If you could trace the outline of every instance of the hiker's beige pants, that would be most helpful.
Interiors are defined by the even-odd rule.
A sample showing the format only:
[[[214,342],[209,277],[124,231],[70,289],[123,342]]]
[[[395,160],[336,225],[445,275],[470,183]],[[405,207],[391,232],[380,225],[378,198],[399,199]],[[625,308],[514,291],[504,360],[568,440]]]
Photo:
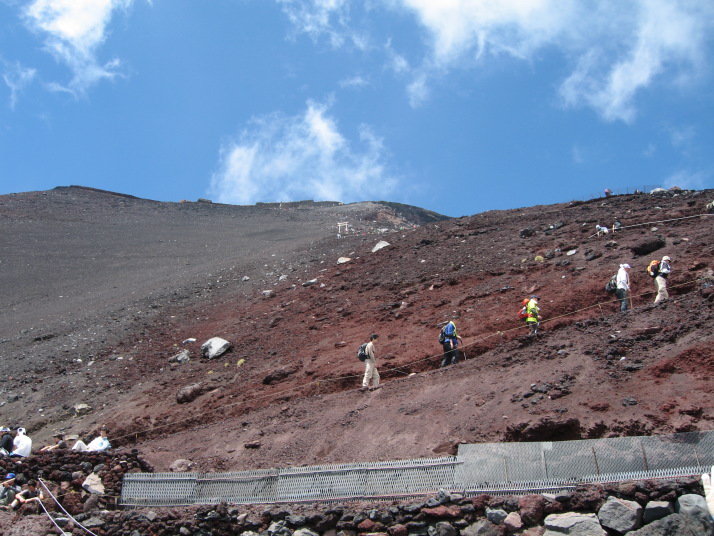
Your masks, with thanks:
[[[657,276],[655,279],[655,283],[657,291],[657,294],[654,303],[657,303],[661,301],[669,298],[668,292],[666,287],[667,287],[667,279],[661,276]]]
[[[371,387],[379,387],[380,378],[379,373],[377,369],[375,360],[372,358],[367,358],[364,363],[365,363],[365,372],[362,384],[363,387],[370,387],[370,380],[372,383]]]

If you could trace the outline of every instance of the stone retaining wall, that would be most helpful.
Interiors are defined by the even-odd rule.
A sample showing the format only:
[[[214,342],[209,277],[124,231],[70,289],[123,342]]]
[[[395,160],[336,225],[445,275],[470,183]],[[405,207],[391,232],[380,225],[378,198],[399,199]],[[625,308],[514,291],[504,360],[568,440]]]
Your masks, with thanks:
[[[630,536],[714,535],[714,525],[705,505],[700,478],[691,477],[673,480],[626,482],[609,485],[586,485],[567,492],[540,495],[463,497],[442,492],[426,500],[378,502],[359,502],[268,507],[248,506],[235,507],[224,504],[196,507],[90,512],[77,516],[79,521],[99,536],[166,536],[170,535],[201,536],[504,536],[511,534],[530,536],[615,536],[623,534]],[[85,532],[64,517],[59,522],[67,533],[79,535]]]

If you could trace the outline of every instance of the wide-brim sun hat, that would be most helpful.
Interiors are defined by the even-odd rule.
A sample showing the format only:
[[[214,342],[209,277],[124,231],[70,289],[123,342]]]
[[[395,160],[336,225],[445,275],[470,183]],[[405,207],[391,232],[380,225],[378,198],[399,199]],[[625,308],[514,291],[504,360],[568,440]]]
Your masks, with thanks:
[[[665,256],[661,259],[664,261],[671,261],[671,258],[669,256]]]

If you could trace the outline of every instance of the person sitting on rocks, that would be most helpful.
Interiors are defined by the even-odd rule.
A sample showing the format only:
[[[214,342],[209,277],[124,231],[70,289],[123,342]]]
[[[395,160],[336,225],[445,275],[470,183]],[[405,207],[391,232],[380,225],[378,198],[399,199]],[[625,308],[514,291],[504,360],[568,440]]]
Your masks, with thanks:
[[[0,484],[0,506],[7,506],[13,502],[16,495],[21,489],[16,483],[16,475],[13,473],[8,473],[5,477],[4,481]]]
[[[62,433],[56,433],[53,437],[55,444],[43,446],[40,450],[40,452],[46,452],[51,451],[57,449],[67,449],[68,447],[67,443],[64,441],[64,437]]]
[[[107,437],[108,430],[103,426],[100,430],[100,435],[92,440],[89,444],[85,444],[82,440],[77,440],[72,449],[82,452],[95,451],[104,451],[110,449],[111,445]]]
[[[3,426],[0,430],[0,456],[8,456],[13,450],[13,437],[11,433],[9,428]]]
[[[9,455],[12,457],[28,457],[31,453],[32,445],[32,441],[30,437],[26,435],[26,429],[21,427],[16,430],[16,435],[13,441],[13,452]]]
[[[37,488],[37,483],[34,479],[27,482],[27,488],[17,493],[14,500],[8,506],[2,507],[5,509],[17,510],[29,503],[42,501],[44,497],[43,491]]]

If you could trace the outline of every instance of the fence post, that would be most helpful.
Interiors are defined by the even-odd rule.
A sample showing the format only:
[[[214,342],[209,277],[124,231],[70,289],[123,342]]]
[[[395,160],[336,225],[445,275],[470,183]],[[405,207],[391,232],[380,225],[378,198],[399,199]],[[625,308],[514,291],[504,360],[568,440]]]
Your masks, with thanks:
[[[648,461],[644,447],[641,439],[637,442],[639,443],[643,458],[645,471],[649,471]]]
[[[595,450],[593,446],[591,446],[591,449],[593,456],[598,476],[602,475],[601,474],[597,457]]]

